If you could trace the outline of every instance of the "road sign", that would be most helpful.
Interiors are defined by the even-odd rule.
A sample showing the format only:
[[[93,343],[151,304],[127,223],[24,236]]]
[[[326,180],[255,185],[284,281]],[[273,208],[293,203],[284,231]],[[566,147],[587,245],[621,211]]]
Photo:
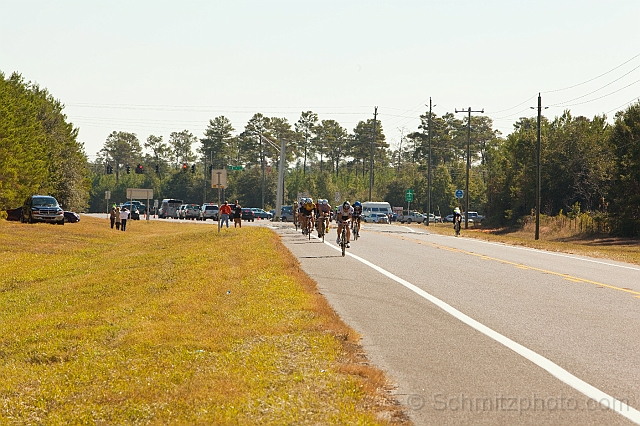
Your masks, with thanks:
[[[111,192],[109,191],[105,191],[105,199],[108,200],[111,198]]]
[[[341,193],[339,192],[335,192],[334,197],[334,199],[336,203],[340,202],[341,198]]]
[[[213,188],[227,188],[227,169],[212,169],[211,186]]]
[[[126,197],[131,200],[132,199],[146,199],[148,200],[153,198],[153,189],[135,188],[127,188],[126,191]]]
[[[412,202],[414,198],[414,190],[412,189],[407,189],[405,192],[405,201],[410,202]]]
[[[459,189],[455,191],[455,197],[459,199],[460,199],[464,197],[464,191],[460,189]]]
[[[228,168],[228,170],[236,171],[238,170],[242,170],[242,166],[233,166],[229,165]]]

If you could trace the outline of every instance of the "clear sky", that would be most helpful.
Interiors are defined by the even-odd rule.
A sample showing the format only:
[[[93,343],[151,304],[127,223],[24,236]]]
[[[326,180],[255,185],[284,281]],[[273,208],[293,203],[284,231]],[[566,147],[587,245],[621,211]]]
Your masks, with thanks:
[[[335,119],[351,132],[359,120],[371,119],[376,105],[388,142],[395,146],[402,135],[417,130],[420,114],[425,112],[431,96],[437,116],[460,109],[484,110],[504,136],[510,133],[518,116],[534,116],[539,91],[548,117],[560,115],[564,109],[589,117],[605,113],[609,117],[640,97],[640,0],[492,0],[298,1],[270,0],[182,1],[0,0],[0,70],[7,76],[16,70],[28,81],[36,82],[65,104],[65,115],[79,130],[79,136],[91,160],[113,130],[136,133],[142,143],[151,133],[168,139],[171,132],[186,130],[201,138],[209,120],[222,114],[231,120],[238,134],[254,113],[287,118],[293,125],[302,111],[313,110],[322,119]]]

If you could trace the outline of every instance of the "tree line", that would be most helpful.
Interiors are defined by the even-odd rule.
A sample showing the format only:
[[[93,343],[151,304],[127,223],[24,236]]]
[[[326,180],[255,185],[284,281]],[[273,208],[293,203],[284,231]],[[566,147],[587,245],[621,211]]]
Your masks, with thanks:
[[[238,199],[244,205],[270,207],[275,206],[280,141],[286,142],[285,203],[292,203],[300,195],[329,199],[332,203],[369,199],[389,201],[394,206],[406,206],[405,191],[412,188],[416,195],[410,207],[426,212],[428,192],[428,171],[431,170],[431,208],[436,214],[447,215],[459,202],[453,193],[465,186],[466,170],[467,127],[470,123],[470,209],[484,213],[492,224],[499,226],[516,225],[535,210],[537,121],[533,118],[520,118],[514,123],[512,133],[505,137],[493,128],[492,120],[485,116],[457,118],[453,113],[420,115],[421,124],[392,148],[387,143],[382,122],[371,118],[359,121],[353,129],[346,129],[336,120],[320,117],[314,111],[302,111],[296,122],[257,113],[238,131],[224,115],[210,119],[203,135],[197,136],[186,130],[171,133],[167,141],[161,136],[149,135],[142,143],[134,133],[115,131],[108,135],[94,162],[88,162],[83,145],[76,141],[78,133],[62,113],[63,105],[45,90],[15,74],[0,80],[0,202],[4,208],[19,205],[26,196],[35,192],[49,192],[70,208],[102,212],[106,209],[105,191],[111,191],[111,201],[124,201],[127,187],[154,188],[154,198],[179,198],[189,202],[218,202],[218,191],[211,188],[211,169],[234,168],[228,171],[228,186],[222,195],[227,199]],[[553,215],[578,209],[606,219],[612,234],[640,236],[640,101],[615,114],[613,124],[608,124],[605,116],[575,117],[568,110],[552,120],[543,116],[541,123],[542,164],[541,173],[541,214]],[[124,173],[128,165],[132,171],[138,163],[144,165],[144,174]],[[369,188],[370,159],[373,143],[373,187]]]
[[[91,185],[91,176],[83,145],[77,141],[78,129],[69,124],[63,112],[64,105],[47,91],[37,84],[25,81],[17,72],[7,77],[0,71],[0,209],[14,208],[21,205],[28,196],[37,193],[55,196],[64,208],[82,210],[87,207]]]

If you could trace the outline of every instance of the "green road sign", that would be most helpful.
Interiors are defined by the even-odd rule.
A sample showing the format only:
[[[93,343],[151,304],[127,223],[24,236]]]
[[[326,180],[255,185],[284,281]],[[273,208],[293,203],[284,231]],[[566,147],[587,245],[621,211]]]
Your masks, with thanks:
[[[242,170],[242,166],[233,166],[229,165],[228,168],[228,170]]]
[[[405,201],[410,202],[412,202],[414,198],[414,190],[412,189],[407,189],[405,192]]]

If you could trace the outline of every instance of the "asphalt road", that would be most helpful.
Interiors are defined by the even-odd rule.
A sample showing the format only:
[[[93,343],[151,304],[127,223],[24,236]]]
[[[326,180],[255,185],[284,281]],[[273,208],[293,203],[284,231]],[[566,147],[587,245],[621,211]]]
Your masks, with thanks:
[[[397,386],[397,396],[416,425],[453,424],[607,425],[640,424],[640,267],[614,262],[490,243],[477,240],[432,234],[422,225],[363,225],[362,238],[352,242],[347,256],[342,258],[335,243],[335,228],[324,243],[314,238],[310,241],[289,224],[256,222],[274,228],[340,316],[362,336],[362,343],[371,361],[384,370]]]

